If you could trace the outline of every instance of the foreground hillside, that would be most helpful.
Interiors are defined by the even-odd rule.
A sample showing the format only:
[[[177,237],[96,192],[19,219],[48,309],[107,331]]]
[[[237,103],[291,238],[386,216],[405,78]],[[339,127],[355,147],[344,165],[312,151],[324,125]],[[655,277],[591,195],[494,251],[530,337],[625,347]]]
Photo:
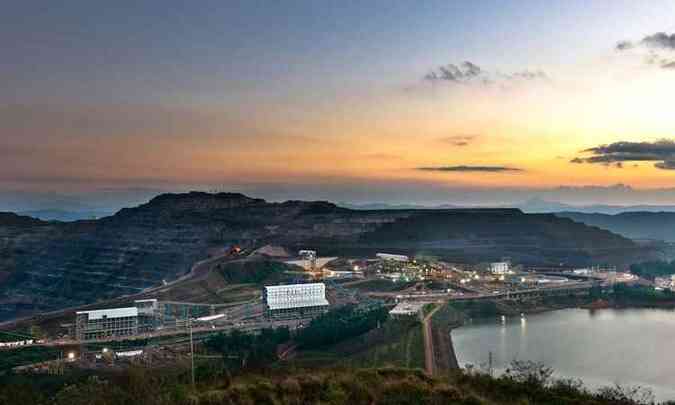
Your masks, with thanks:
[[[598,262],[622,265],[651,258],[629,240],[609,232],[546,214],[530,215],[514,209],[462,210],[407,210],[359,211],[342,208],[330,203],[294,201],[272,203],[238,194],[191,193],[161,195],[138,207],[124,209],[112,216],[100,219],[67,223],[42,221],[12,214],[0,214],[0,320],[47,310],[84,304],[125,294],[132,294],[188,273],[194,263],[232,244],[253,248],[267,244],[281,245],[292,251],[304,247],[317,248],[322,255],[349,256],[370,256],[379,251],[391,251],[411,254],[429,253],[453,260],[471,262],[493,260],[508,256],[520,263],[585,265]]]
[[[634,405],[651,403],[651,396],[642,390],[617,387],[609,387],[594,393],[588,391],[576,380],[550,380],[550,370],[529,364],[497,379],[485,373],[467,373],[458,371],[442,377],[432,378],[419,370],[392,368],[368,369],[270,370],[231,377],[230,375],[212,376],[192,390],[188,382],[187,375],[139,369],[133,369],[123,374],[106,377],[82,377],[65,385],[43,382],[40,390],[33,389],[40,381],[16,381],[0,386],[0,404],[44,405],[129,405],[133,404],[158,405],[274,404],[279,405],[303,404],[350,405],[396,404],[407,405],[455,404],[478,405],[545,404]]]

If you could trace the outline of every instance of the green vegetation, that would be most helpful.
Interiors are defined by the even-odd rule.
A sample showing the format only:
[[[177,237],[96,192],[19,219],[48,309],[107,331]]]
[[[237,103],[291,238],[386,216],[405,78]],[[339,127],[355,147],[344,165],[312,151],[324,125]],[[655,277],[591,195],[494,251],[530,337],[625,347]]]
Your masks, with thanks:
[[[471,318],[492,317],[497,316],[502,314],[496,302],[494,301],[455,301],[448,304],[455,310],[461,312],[467,317]]]
[[[335,364],[351,367],[367,368],[380,367],[398,367],[423,369],[425,364],[424,353],[424,343],[422,329],[417,321],[392,321],[387,322],[378,330],[346,342],[335,349],[337,355],[342,351],[342,355]],[[353,346],[351,352],[345,347],[348,345]]]
[[[436,304],[430,303],[423,305],[422,312],[424,318],[436,308]]]
[[[637,264],[630,265],[630,272],[640,277],[652,280],[657,277],[668,277],[673,274],[675,274],[675,260],[670,262],[664,261],[654,261],[644,262]]]
[[[497,378],[481,372],[455,372],[432,379],[421,371],[402,368],[355,369],[351,368],[310,369],[306,370],[286,369],[267,370],[263,373],[248,373],[235,376],[226,375],[208,382],[200,381],[194,389],[189,385],[187,368],[171,373],[134,367],[121,374],[102,376],[87,376],[47,389],[36,389],[41,379],[27,378],[0,381],[0,404],[43,405],[129,405],[133,404],[156,405],[274,404],[278,405],[303,404],[342,405],[400,404],[423,405],[430,404],[485,405],[546,404],[637,405],[652,403],[653,397],[649,391],[636,387],[609,386],[592,393],[579,380],[558,380],[551,378],[552,370],[536,363],[520,362],[514,364],[505,374]]]
[[[333,367],[337,366],[354,367],[391,367],[424,368],[424,347],[422,334],[419,322],[390,320],[383,323],[380,327],[353,338],[345,340],[337,344],[309,350],[300,350],[289,363],[295,367],[302,368]]]
[[[233,364],[240,365],[245,365],[255,367],[270,363],[277,359],[277,349],[278,345],[288,342],[291,337],[289,329],[285,327],[274,329],[264,329],[258,334],[246,333],[235,329],[228,333],[222,333],[209,337],[205,342],[205,346],[212,351],[222,354],[224,359],[234,360]]]
[[[301,348],[308,349],[316,348],[333,344],[363,334],[367,332],[388,319],[388,310],[382,306],[365,312],[360,310],[356,306],[348,305],[331,310],[313,319],[307,327],[300,330],[296,338]]]
[[[35,363],[44,361],[57,359],[61,351],[57,349],[38,346],[33,346],[10,350],[5,350],[0,352],[0,372],[5,371],[17,366]]]
[[[611,296],[617,303],[624,305],[635,305],[654,304],[675,302],[675,293],[668,289],[659,291],[651,287],[641,286],[630,286],[623,284],[616,284],[613,293]]]
[[[260,284],[264,282],[278,282],[284,279],[284,272],[288,270],[289,266],[280,262],[268,260],[250,260],[239,260],[222,263],[216,266],[216,269],[226,282],[232,284],[240,284],[253,283]]]
[[[40,337],[36,334],[32,334],[32,328],[30,329],[24,329],[4,331],[0,331],[0,342],[8,342],[19,341],[29,339],[36,339]],[[41,333],[41,330],[35,329],[35,333]]]

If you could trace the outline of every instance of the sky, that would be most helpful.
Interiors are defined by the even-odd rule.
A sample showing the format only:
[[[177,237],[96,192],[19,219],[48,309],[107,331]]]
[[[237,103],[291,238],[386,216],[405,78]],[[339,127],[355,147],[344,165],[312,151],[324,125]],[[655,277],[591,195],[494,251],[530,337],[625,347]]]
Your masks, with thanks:
[[[199,1],[38,2],[29,0],[5,5],[0,20],[0,209],[7,209],[51,195],[85,196],[196,189],[241,191],[266,198],[327,199],[336,201],[492,204],[535,196],[585,203],[675,203],[675,122],[671,100],[675,90],[675,4],[672,0],[460,1]],[[631,197],[615,190],[630,189]]]

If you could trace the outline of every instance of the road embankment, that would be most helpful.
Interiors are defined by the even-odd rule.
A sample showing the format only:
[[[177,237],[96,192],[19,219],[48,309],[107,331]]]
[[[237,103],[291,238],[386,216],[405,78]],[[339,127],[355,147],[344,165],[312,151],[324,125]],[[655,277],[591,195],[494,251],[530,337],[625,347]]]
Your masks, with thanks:
[[[454,309],[446,303],[442,303],[427,317],[428,330],[431,350],[433,369],[435,373],[458,369],[459,365],[456,356],[451,337],[451,330],[462,325],[462,314]]]

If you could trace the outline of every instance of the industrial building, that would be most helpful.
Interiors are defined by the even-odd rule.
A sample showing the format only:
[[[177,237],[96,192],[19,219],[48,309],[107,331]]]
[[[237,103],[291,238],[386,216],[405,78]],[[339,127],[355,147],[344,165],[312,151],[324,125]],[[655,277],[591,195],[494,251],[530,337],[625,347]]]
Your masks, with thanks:
[[[138,334],[138,318],[139,312],[137,307],[129,307],[125,308],[118,308],[76,312],[76,338],[81,341],[102,339],[104,338],[132,336]]]
[[[401,302],[394,307],[389,313],[392,318],[397,319],[407,319],[422,318],[422,311],[425,303],[419,302]]]
[[[157,299],[145,299],[141,300],[135,300],[134,304],[138,311],[138,328],[140,332],[145,332],[154,330],[158,326],[159,320],[159,303]]]
[[[385,261],[409,262],[410,260],[408,256],[404,255],[393,254],[383,253],[377,253],[376,256],[379,259]]]
[[[269,286],[264,287],[263,298],[266,316],[273,318],[296,317],[309,315],[323,312],[329,305],[325,295],[326,288],[324,283],[309,283],[305,284],[300,284]]]
[[[510,272],[510,263],[508,262],[492,262],[494,263],[490,263],[490,271],[492,274],[496,274],[500,275],[509,274]]]

